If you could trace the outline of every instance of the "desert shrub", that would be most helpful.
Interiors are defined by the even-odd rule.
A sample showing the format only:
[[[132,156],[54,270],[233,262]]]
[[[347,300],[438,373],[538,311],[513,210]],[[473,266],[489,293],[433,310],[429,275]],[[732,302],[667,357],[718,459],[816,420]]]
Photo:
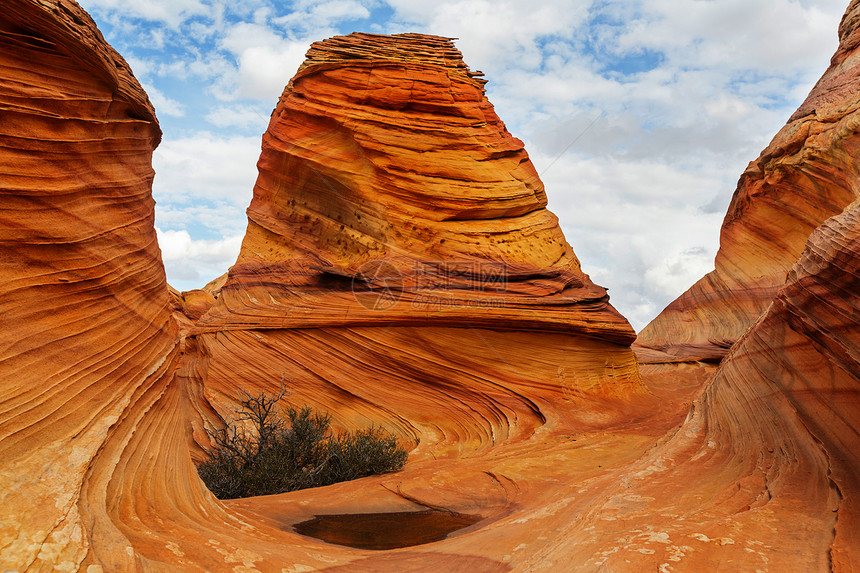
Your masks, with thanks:
[[[198,473],[211,492],[220,500],[280,493],[325,485],[398,470],[406,463],[407,451],[398,444],[397,438],[378,428],[373,427],[352,433],[347,432],[336,434],[331,430],[331,416],[315,412],[309,407],[296,408],[291,406],[286,410],[286,420],[279,415],[278,403],[286,394],[284,388],[275,396],[245,394],[240,403],[242,409],[226,427],[208,432],[215,444],[207,450],[205,459],[198,467]]]

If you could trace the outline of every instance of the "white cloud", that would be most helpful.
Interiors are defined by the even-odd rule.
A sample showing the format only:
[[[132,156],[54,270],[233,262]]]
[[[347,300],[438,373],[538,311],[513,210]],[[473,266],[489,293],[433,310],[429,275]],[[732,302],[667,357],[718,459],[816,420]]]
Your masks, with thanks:
[[[644,279],[658,292],[671,300],[675,298],[705,274],[713,269],[713,259],[714,253],[701,246],[681,250],[676,247],[646,271]]]
[[[147,83],[142,84],[158,114],[168,115],[175,117],[181,117],[185,115],[185,108],[182,103],[166,96],[158,89]]]
[[[263,101],[276,101],[290,79],[296,72],[303,60],[309,44],[305,42],[283,42],[275,46],[256,46],[245,49],[238,56],[239,65],[238,74],[235,80],[235,89],[229,94],[229,98],[253,99]]]
[[[300,66],[311,43],[339,33],[334,26],[341,21],[359,20],[370,17],[369,6],[376,2],[350,0],[332,0],[323,2],[294,1],[289,12],[278,16],[273,8],[257,9],[250,20],[234,22],[226,27],[217,42],[219,49],[229,53],[235,63],[227,69],[221,68],[218,79],[213,87],[213,93],[221,100],[253,100],[269,103],[276,102],[288,82]]]
[[[213,125],[222,128],[228,127],[249,130],[260,131],[261,127],[265,128],[269,120],[268,116],[271,112],[263,107],[237,104],[229,106],[223,105],[213,109],[206,116],[206,120]]]
[[[209,239],[236,233],[244,232],[246,224],[245,206],[239,206],[222,201],[208,201],[200,198],[181,202],[159,203],[156,214],[156,225],[169,230],[187,230],[194,233],[195,237]]]
[[[566,0],[545,0],[536,4],[513,0],[442,0],[435,2],[420,0],[388,0],[395,11],[395,18],[389,27],[390,31],[419,31],[410,29],[415,27],[427,33],[459,38],[457,44],[470,66],[495,75],[509,66],[520,67],[541,66],[542,53],[537,41],[540,37],[552,35],[568,38],[572,36],[588,15],[589,3]]]
[[[192,239],[189,233],[184,230],[175,231],[171,230],[163,231],[156,226],[157,237],[170,284],[180,290],[189,290],[195,288],[200,288],[213,279],[223,274],[235,262],[241,246],[242,233],[215,240]]]
[[[156,174],[153,193],[156,200],[156,226],[163,230],[171,245],[163,249],[166,257],[173,257],[178,252],[185,253],[185,258],[165,260],[169,282],[178,288],[196,288],[202,285],[199,280],[209,280],[224,273],[234,261],[238,250],[227,256],[223,254],[223,249],[235,243],[235,238],[243,236],[247,223],[245,211],[250,203],[257,174],[256,162],[260,152],[260,137],[219,137],[203,131],[185,138],[165,142],[156,150],[153,161]],[[211,260],[206,258],[206,249],[214,250],[219,256]]]
[[[773,0],[754,2],[747,0],[721,0],[715,3],[696,0],[644,0],[640,3],[641,17],[628,23],[617,37],[617,51],[622,52],[645,48],[663,51],[679,66],[731,69],[757,69],[771,73],[796,72],[799,67],[821,66],[826,63],[836,46],[836,30],[832,14],[844,12],[845,2],[826,0],[802,3],[795,0]]]
[[[276,46],[284,41],[283,36],[277,33],[264,23],[248,22],[239,22],[230,26],[219,42],[220,46],[234,54],[240,54],[245,52],[246,50],[263,46]]]
[[[156,66],[150,66],[149,71],[157,76],[187,81],[191,80],[202,81],[207,85],[220,78],[235,71],[235,66],[233,61],[225,55],[210,52],[193,54],[187,59],[180,59],[160,63]]]
[[[233,261],[214,255],[243,233],[259,156],[260,138],[279,95],[300,64],[310,43],[338,33],[348,33],[376,8],[388,5],[394,17],[368,27],[386,32],[422,32],[461,38],[457,43],[469,67],[486,71],[488,96],[512,133],[522,138],[545,182],[550,203],[584,268],[597,283],[609,287],[613,303],[639,328],[713,265],[721,220],[739,175],[787,119],[825,69],[837,42],[836,28],[846,0],[545,0],[536,5],[516,0],[296,0],[288,4],[265,0],[229,4],[210,0],[152,0],[143,4],[108,0],[84,0],[83,5],[113,22],[122,51],[136,40],[147,45],[125,54],[147,86],[165,130],[165,139],[155,155],[157,219],[165,245],[165,258],[171,283],[196,273],[195,287],[224,272]],[[195,99],[173,86],[201,85]],[[140,18],[163,27],[154,30],[140,26]]]
[[[126,0],[81,0],[80,4],[90,12],[109,11],[119,12],[126,17],[130,16],[150,21],[160,22],[173,29],[178,29],[188,18],[196,16],[208,16],[212,10],[211,3],[198,0],[156,0],[134,1],[130,2]]]
[[[290,79],[303,61],[310,42],[306,40],[289,40],[267,25],[245,22],[241,22],[231,27],[219,43],[221,48],[228,51],[235,58],[236,67],[222,75],[216,87],[216,95],[225,100],[250,99],[268,102],[275,102]]]
[[[154,70],[154,62],[136,57],[130,54],[125,54],[124,58],[132,69],[135,76],[139,81],[143,82]]]
[[[292,11],[285,15],[275,18],[273,22],[285,28],[306,30],[312,28],[328,27],[342,20],[354,20],[367,18],[371,15],[367,6],[360,2],[353,0],[340,0],[324,1],[315,0],[294,2]]]
[[[593,281],[610,289],[611,301],[639,330],[667,304],[713,266],[720,224],[726,204],[721,205],[719,212],[708,213],[695,207],[712,199],[721,187],[732,184],[726,174],[716,169],[699,172],[652,160],[620,160],[610,157],[583,157],[575,153],[561,156],[542,176],[547,189],[549,208],[558,215],[565,235]],[[532,158],[539,171],[554,158],[533,152]]]
[[[199,132],[187,137],[165,141],[155,150],[153,161],[155,170],[154,195],[158,201],[167,201],[178,196],[184,201],[197,199],[211,201],[221,201],[244,209],[250,202],[257,173],[256,164],[261,148],[261,137],[219,136],[209,132]]]

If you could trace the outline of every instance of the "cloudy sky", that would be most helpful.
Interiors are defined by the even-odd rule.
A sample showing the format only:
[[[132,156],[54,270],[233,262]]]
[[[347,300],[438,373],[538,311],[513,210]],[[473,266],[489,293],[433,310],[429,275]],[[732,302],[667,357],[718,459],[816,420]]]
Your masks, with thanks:
[[[527,3],[521,0],[241,0],[80,0],[113,46],[124,55],[153,101],[165,136],[154,157],[157,229],[170,283],[181,290],[197,288],[226,271],[235,260],[246,224],[244,211],[251,199],[261,138],[277,99],[313,41],[355,31],[383,33],[419,32],[455,37],[467,64],[486,73],[488,96],[511,133],[522,139],[547,188],[550,209],[559,216],[565,235],[594,281],[609,288],[613,303],[639,331],[652,317],[712,267],[722,218],[739,176],[802,101],[825,68],[837,44],[837,26],[848,0],[545,0]]]

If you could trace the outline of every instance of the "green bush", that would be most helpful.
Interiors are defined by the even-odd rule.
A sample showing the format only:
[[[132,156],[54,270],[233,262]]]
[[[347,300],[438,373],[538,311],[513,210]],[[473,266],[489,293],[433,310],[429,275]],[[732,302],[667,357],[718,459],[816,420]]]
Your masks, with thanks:
[[[198,467],[199,475],[212,493],[221,500],[280,493],[325,485],[398,470],[405,464],[407,453],[393,436],[381,429],[372,427],[352,433],[333,434],[330,415],[315,413],[308,407],[297,409],[291,406],[286,411],[288,422],[280,417],[277,404],[286,394],[284,388],[275,396],[245,394],[241,401],[242,411],[224,428],[208,432],[216,445],[206,452],[207,457]],[[249,422],[254,431],[246,431],[243,421]]]

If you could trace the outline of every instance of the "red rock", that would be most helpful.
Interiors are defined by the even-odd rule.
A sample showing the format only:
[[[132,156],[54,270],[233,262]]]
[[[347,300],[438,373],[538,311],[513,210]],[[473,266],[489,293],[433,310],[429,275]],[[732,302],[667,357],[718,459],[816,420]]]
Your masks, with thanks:
[[[860,206],[856,202],[843,213],[828,220],[810,236],[804,255],[796,262],[768,310],[728,353],[713,380],[695,401],[687,419],[674,436],[619,474],[627,487],[611,486],[590,507],[590,518],[562,532],[579,541],[589,525],[604,525],[579,551],[584,555],[606,555],[603,565],[610,570],[657,570],[663,562],[690,572],[726,568],[742,571],[853,571],[860,557],[860,533],[857,497],[860,492],[860,441],[856,422],[860,416],[860,289]],[[619,538],[643,539],[643,528],[654,553],[635,555],[637,547],[609,553]],[[653,365],[648,368],[694,368],[679,364]]]
[[[857,159],[860,154],[860,67],[857,22],[860,6],[852,2],[843,18],[839,32],[840,44],[827,70],[804,102],[756,160],[749,165],[741,177],[723,223],[715,268],[670,305],[640,333],[636,343],[641,359],[651,362],[701,360],[720,360],[731,346],[767,308],[777,291],[784,283],[787,272],[799,257],[811,232],[828,218],[839,213],[857,197],[856,184],[860,169]]]
[[[282,328],[375,325],[440,325],[572,332],[628,345],[635,335],[627,322],[609,304],[605,289],[591,283],[563,236],[556,217],[547,210],[544,188],[520,141],[510,135],[484,95],[484,80],[474,77],[449,39],[410,34],[389,36],[354,34],[313,44],[306,61],[284,91],[265,135],[246,236],[238,259],[221,291],[221,303],[198,324],[203,328]]]
[[[0,570],[85,570],[84,562],[100,560],[106,542],[127,566],[112,570],[132,570],[133,557],[125,554],[117,526],[111,521],[109,507],[117,500],[112,479],[125,474],[116,468],[129,461],[123,450],[139,422],[173,377],[178,331],[169,314],[167,289],[154,229],[151,156],[161,134],[151,105],[123,59],[104,42],[88,15],[72,2],[37,2],[7,0],[0,9],[0,274],[0,531]]]
[[[422,174],[397,171],[396,158],[375,157],[391,180],[420,179],[427,197],[400,197],[386,188],[358,187],[353,225],[348,249],[337,249],[334,236],[295,231],[289,224],[296,218],[279,196],[266,203],[267,153],[251,217],[263,220],[266,209],[287,210],[272,220],[289,235],[260,240],[255,222],[229,282],[181,294],[166,286],[153,230],[150,159],[160,134],[151,107],[121,58],[106,46],[88,17],[74,4],[13,0],[2,7],[0,69],[6,81],[0,91],[4,214],[2,218],[4,339],[1,357],[4,418],[0,438],[4,519],[0,528],[0,555],[4,567],[95,571],[244,569],[281,571],[286,563],[298,570],[379,560],[369,553],[301,538],[284,525],[303,511],[271,521],[283,503],[268,504],[262,514],[239,503],[220,504],[202,487],[191,460],[209,427],[231,411],[238,387],[251,391],[273,387],[284,369],[295,378],[295,396],[331,410],[343,428],[377,422],[420,444],[413,452],[414,475],[398,474],[340,486],[343,496],[308,494],[309,508],[347,508],[359,494],[362,509],[415,507],[407,492],[488,518],[505,514],[514,490],[533,478],[512,478],[491,470],[530,466],[516,461],[538,435],[556,440],[568,423],[583,429],[605,427],[631,416],[631,398],[644,395],[629,343],[633,332],[583,272],[545,205],[542,188],[520,144],[504,131],[475,81],[446,40],[411,36],[394,41],[429,45],[414,67],[435,88],[451,73],[451,95],[466,102],[434,102],[429,92],[416,98],[415,123],[427,114],[451,113],[452,147],[449,151],[424,119],[430,143]],[[361,245],[374,245],[406,277],[396,289],[404,296],[389,319],[364,306],[337,280],[372,258]],[[505,568],[492,545],[481,555],[417,551],[411,556],[390,556],[389,569],[405,562],[463,564],[481,568]],[[311,277],[278,284],[299,257],[274,257],[277,250],[313,261]],[[319,227],[339,232],[337,201],[318,214]],[[287,330],[273,311],[282,303],[305,313]],[[538,466],[553,469],[534,483],[551,484],[568,472],[547,456]],[[363,173],[319,167],[344,185]],[[350,67],[328,62],[322,68],[336,79],[350,77]],[[443,297],[424,310],[413,307],[418,292]],[[464,461],[461,469],[435,463],[434,458]],[[485,298],[505,303],[496,311],[479,306]],[[321,70],[306,68],[290,89]],[[411,59],[391,68],[410,74]],[[387,276],[368,279],[367,294]],[[317,135],[310,133],[295,140],[309,146]],[[384,226],[383,209],[398,225]],[[309,198],[320,190],[310,179]],[[498,268],[511,270],[499,283]],[[474,178],[474,188],[457,178]]]
[[[151,107],[121,58],[106,45],[85,13],[67,1],[8,0],[0,10],[0,270],[0,307],[4,328],[0,330],[0,562],[4,569],[102,571],[715,571],[851,571],[857,562],[858,406],[860,207],[856,203],[814,230],[768,308],[719,366],[695,362],[647,364],[640,375],[629,346],[630,329],[581,270],[550,212],[521,144],[505,132],[476,81],[447,40],[424,36],[353,36],[317,43],[272,118],[242,253],[230,274],[198,291],[178,292],[166,286],[153,230],[150,158],[160,134]],[[204,488],[193,465],[210,429],[232,413],[240,389],[253,393],[278,388],[282,376],[292,379],[290,400],[328,410],[342,429],[377,423],[395,432],[413,449],[404,471],[288,494],[219,502]],[[432,543],[378,551],[330,544],[294,533],[293,526],[317,515],[432,511],[479,521]],[[848,149],[810,145],[808,155],[836,180],[851,158],[815,156],[815,152]],[[764,192],[734,201],[733,212],[759,213],[772,197]],[[843,48],[850,52],[860,2],[853,2],[843,25]],[[447,127],[450,148],[428,117]],[[411,526],[395,524],[397,537],[408,540]],[[422,137],[398,135],[399,126],[408,126]],[[415,307],[432,294],[433,308]],[[362,77],[371,93],[353,88]],[[484,299],[505,304],[482,309]]]
[[[677,422],[683,411],[655,407],[654,399],[644,393],[629,346],[630,328],[583,272],[547,206],[543,188],[520,142],[509,135],[450,41],[425,35],[377,36],[360,34],[318,42],[284,93],[264,139],[260,170],[242,250],[213,306],[192,329],[198,352],[187,357],[209,403],[225,418],[234,407],[239,387],[252,393],[275,390],[283,375],[291,380],[292,400],[332,413],[336,426],[353,429],[376,423],[401,436],[412,449],[406,472],[279,498],[283,501],[235,500],[225,504],[233,510],[284,530],[319,513],[387,513],[422,508],[412,501],[490,520],[505,519],[506,542],[486,530],[464,545],[465,537],[440,554],[415,547],[413,556],[372,557],[355,549],[327,546],[325,556],[349,570],[399,571],[404,567],[470,566],[482,571],[505,570],[515,547],[534,539],[533,527],[510,504],[521,502],[534,509],[547,500],[572,469],[559,464],[557,448],[572,451],[593,443],[584,434],[578,442],[561,437],[566,432],[589,432],[641,422],[654,409]],[[632,455],[644,444],[638,436],[601,460],[608,466]],[[321,566],[311,552],[301,550],[299,563]],[[533,493],[520,498],[520,487]]]
[[[196,321],[215,305],[216,301],[215,297],[209,292],[203,289],[194,289],[189,291],[184,291],[178,294],[179,302],[179,306],[183,314],[193,321]]]

